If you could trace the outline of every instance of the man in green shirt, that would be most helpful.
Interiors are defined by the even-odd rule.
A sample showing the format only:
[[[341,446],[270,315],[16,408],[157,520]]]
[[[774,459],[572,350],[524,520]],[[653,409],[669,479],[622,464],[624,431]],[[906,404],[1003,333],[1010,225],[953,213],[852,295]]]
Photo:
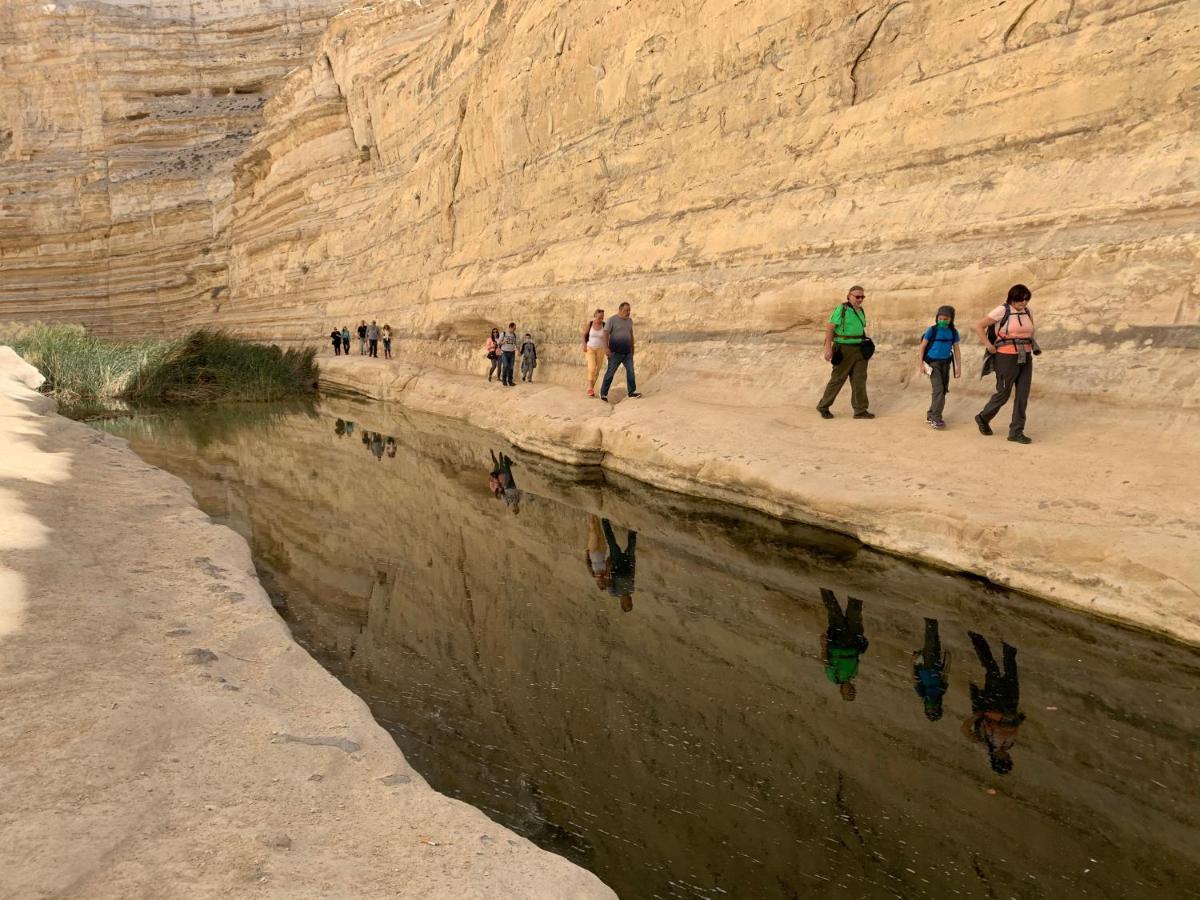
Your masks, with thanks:
[[[852,390],[851,401],[855,419],[871,419],[875,416],[868,411],[867,376],[868,360],[863,357],[861,346],[866,335],[867,314],[863,308],[865,290],[856,284],[848,290],[847,299],[832,312],[826,326],[824,345],[824,359],[833,365],[829,382],[817,406],[818,411],[825,420],[834,418],[830,408],[848,377]]]

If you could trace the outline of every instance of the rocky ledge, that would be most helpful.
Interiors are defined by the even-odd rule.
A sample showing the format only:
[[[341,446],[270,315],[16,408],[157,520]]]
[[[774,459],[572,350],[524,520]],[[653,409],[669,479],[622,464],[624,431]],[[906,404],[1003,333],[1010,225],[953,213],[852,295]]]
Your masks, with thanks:
[[[0,719],[0,862],[6,895],[120,897],[152,894],[171,896],[612,897],[594,876],[514,835],[471,807],[438,794],[415,772],[363,704],[293,641],[259,584],[244,539],[201,514],[182,481],[138,460],[123,441],[54,415],[52,404],[33,390],[40,378],[7,348],[0,348],[0,554],[0,689],[4,711]]]
[[[881,394],[874,421],[851,420],[848,411],[827,423],[811,408],[726,406],[690,400],[666,384],[657,394],[650,382],[642,399],[622,399],[623,391],[613,390],[610,405],[550,382],[504,388],[480,378],[430,367],[352,357],[322,359],[322,385],[451,417],[498,432],[518,446],[570,464],[597,464],[662,488],[714,498],[849,534],[872,546],[952,570],[967,572],[1048,600],[1197,643],[1200,639],[1196,584],[1200,586],[1200,526],[1192,512],[1197,480],[1189,461],[1196,449],[1183,430],[1169,447],[1162,440],[1163,422],[1123,410],[1119,428],[1101,407],[1045,403],[1038,412],[1037,444],[1026,447],[979,435],[966,411],[943,433],[922,426],[923,396]],[[1158,434],[1154,453],[1144,452],[1148,433]]]

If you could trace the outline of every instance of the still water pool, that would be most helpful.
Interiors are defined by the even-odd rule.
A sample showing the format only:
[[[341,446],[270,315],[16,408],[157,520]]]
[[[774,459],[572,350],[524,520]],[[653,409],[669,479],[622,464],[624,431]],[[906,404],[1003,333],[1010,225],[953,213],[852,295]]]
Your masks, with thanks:
[[[1196,702],[1200,657],[1188,648],[875,552],[842,537],[651,489],[596,471],[561,467],[457,424],[373,404],[328,400],[315,407],[238,407],[115,419],[102,426],[127,438],[143,458],[186,479],[204,511],[247,537],[264,583],[302,645],[360,695],[430,785],[598,874],[624,898],[1200,897],[1200,707]]]

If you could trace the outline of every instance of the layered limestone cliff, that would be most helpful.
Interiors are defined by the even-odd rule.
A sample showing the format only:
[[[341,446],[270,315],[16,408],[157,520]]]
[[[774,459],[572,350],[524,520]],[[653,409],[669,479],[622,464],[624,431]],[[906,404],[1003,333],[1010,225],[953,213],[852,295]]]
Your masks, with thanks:
[[[1198,339],[1196,89],[1200,67],[1200,4],[1193,0],[1067,0],[856,3],[834,0],[786,11],[768,0],[629,4],[600,0],[563,5],[534,0],[350,2],[287,0],[155,4],[4,3],[2,8],[3,212],[0,300],[8,317],[78,318],[113,331],[172,329],[209,321],[269,340],[315,340],[327,327],[363,317],[392,322],[410,359],[476,371],[485,327],[512,318],[542,341],[546,378],[576,383],[575,337],[592,306],[636,302],[643,373],[681,396],[743,404],[810,401],[812,377],[795,378],[796,354],[811,349],[830,306],[853,280],[864,282],[883,347],[909,341],[940,301],[957,304],[964,321],[978,318],[1014,280],[1031,284],[1045,345],[1055,353],[1038,386],[1051,394],[1190,410],[1198,399],[1191,357]]]
[[[223,240],[230,246],[229,297],[198,311],[206,318],[270,340],[312,340],[333,325],[378,317],[399,329],[406,358],[476,371],[487,325],[515,320],[541,340],[548,379],[578,382],[577,336],[592,307],[635,302],[643,375],[682,398],[742,404],[812,403],[811,377],[796,379],[797,355],[813,348],[825,315],[851,282],[864,282],[883,348],[910,344],[941,301],[958,305],[964,322],[977,320],[1016,280],[1031,284],[1043,339],[1054,358],[1039,377],[1039,391],[1179,410],[1198,402],[1192,356],[1198,340],[1196,86],[1200,69],[1200,3],[1127,0],[854,4],[830,1],[787,12],[773,2],[641,3],[478,0],[471,2],[359,6],[329,28],[311,64],[293,74],[266,109],[267,126],[236,166],[236,187]],[[877,367],[894,376],[911,368],[907,354],[884,353]]]
[[[786,9],[768,0],[676,2],[502,0],[348,3],[311,42],[329,4],[211,6],[212,19],[150,29],[161,53],[126,50],[110,26],[149,15],[142,7],[38,6],[6,3],[5,118],[19,122],[0,172],[5,187],[0,317],[78,317],[116,332],[216,324],[265,341],[306,342],[362,318],[391,322],[406,369],[335,371],[337,380],[377,396],[419,400],[423,409],[483,420],[497,405],[457,377],[482,373],[486,329],[513,320],[541,343],[539,378],[583,394],[578,338],[592,308],[634,302],[640,380],[655,404],[640,411],[582,411],[545,392],[500,424],[516,442],[785,514],[819,520],[881,545],[1190,637],[1196,632],[1196,484],[1183,475],[1196,451],[1200,328],[1197,264],[1200,1],[1141,0],[824,2]],[[937,446],[902,429],[801,431],[828,370],[818,357],[821,325],[850,282],[863,282],[880,352],[871,367],[872,408],[920,427],[928,385],[915,375],[915,340],[939,303],[956,304],[962,325],[972,323],[1019,280],[1032,286],[1041,342],[1030,430],[1043,443],[1021,458],[965,438]],[[204,175],[181,184],[148,174],[126,187],[113,173],[148,155],[179,165],[197,138],[167,97],[123,107],[120,92],[160,82],[196,101],[234,103],[247,83],[271,96],[239,129],[222,119]],[[90,176],[44,184],[37,175],[60,150],[31,145],[27,121],[60,114],[58,97],[88,95],[92,154],[61,151]],[[955,387],[950,418],[965,427],[990,386],[969,377]],[[190,34],[192,69],[166,80],[151,63]],[[220,26],[229,45],[256,47],[257,66],[220,53],[220,78],[204,69]],[[74,233],[54,217],[100,195],[100,225]],[[73,46],[79,77],[49,79],[37,61]],[[999,472],[1020,472],[1020,490],[997,493]],[[978,367],[980,349],[968,335],[967,374]],[[226,95],[203,97],[207,78]]]
[[[231,168],[262,124],[262,108],[271,85],[310,56],[315,41],[342,4],[339,0],[159,0],[152,2],[34,2],[2,0],[0,14],[0,319],[75,320],[109,334],[128,335],[173,331],[202,297],[219,300],[225,291],[225,254],[215,237],[231,187]]]

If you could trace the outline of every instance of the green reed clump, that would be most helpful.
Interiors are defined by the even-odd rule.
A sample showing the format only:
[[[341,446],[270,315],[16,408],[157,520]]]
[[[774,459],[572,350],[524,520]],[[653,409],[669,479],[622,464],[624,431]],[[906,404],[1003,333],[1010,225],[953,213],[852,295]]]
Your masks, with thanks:
[[[251,343],[219,331],[199,330],[172,344],[161,354],[139,369],[125,391],[124,398],[131,401],[201,403],[220,401],[274,401],[313,391],[317,378],[314,348],[281,350],[276,346]]]
[[[106,401],[202,403],[220,401],[274,401],[313,391],[317,378],[314,349],[281,351],[277,346],[255,344],[218,331],[198,330],[179,340],[127,342],[102,340],[73,325],[34,325],[0,328],[0,343],[7,343],[46,376],[45,390],[67,404]]]
[[[123,396],[136,372],[151,364],[166,351],[168,344],[162,341],[112,342],[96,338],[80,326],[62,324],[11,326],[0,329],[0,343],[9,344],[28,362],[39,370],[46,378],[45,390],[67,404],[115,399]]]

